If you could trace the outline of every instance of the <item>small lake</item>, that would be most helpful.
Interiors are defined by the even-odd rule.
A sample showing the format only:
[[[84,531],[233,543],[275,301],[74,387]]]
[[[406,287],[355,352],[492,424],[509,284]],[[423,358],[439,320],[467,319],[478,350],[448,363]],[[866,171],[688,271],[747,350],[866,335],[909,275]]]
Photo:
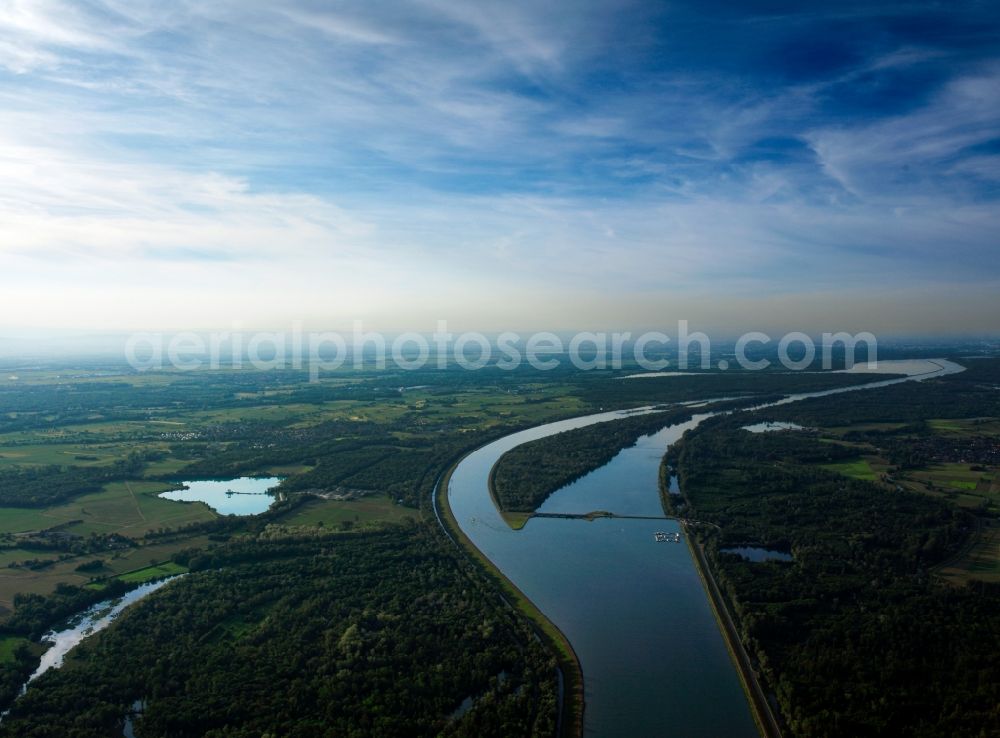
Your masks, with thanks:
[[[720,552],[737,554],[746,559],[753,562],[780,561],[790,562],[794,560],[792,555],[788,553],[776,550],[759,547],[731,547],[729,548],[719,548]]]
[[[257,515],[267,511],[275,500],[271,491],[279,485],[283,478],[273,477],[242,477],[236,479],[224,480],[183,481],[184,488],[163,493],[159,496],[165,499],[181,502],[202,502],[220,514],[244,516]]]
[[[780,421],[767,421],[742,427],[742,429],[753,433],[761,433],[788,430],[804,430],[804,427],[795,423]]]

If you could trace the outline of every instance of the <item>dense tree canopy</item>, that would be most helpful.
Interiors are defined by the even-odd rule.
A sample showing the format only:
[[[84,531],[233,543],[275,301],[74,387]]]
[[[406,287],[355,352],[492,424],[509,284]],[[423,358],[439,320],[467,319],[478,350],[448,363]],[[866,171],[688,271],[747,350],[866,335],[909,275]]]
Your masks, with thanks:
[[[720,526],[691,529],[703,540],[711,566],[741,629],[742,638],[774,694],[793,736],[982,736],[1000,733],[1000,586],[978,582],[959,587],[943,584],[933,575],[933,566],[956,552],[974,527],[970,514],[944,500],[826,471],[819,465],[857,451],[804,433],[749,433],[739,427],[762,416],[845,425],[845,415],[855,421],[926,418],[947,411],[946,417],[976,417],[990,407],[982,380],[994,368],[983,364],[974,375],[824,398],[740,416],[715,418],[688,434],[670,453],[669,462],[677,467],[688,515]],[[794,561],[753,562],[723,550],[734,545],[758,545],[790,552]],[[956,390],[953,403],[944,402],[943,394]],[[908,426],[911,436],[922,426]]]
[[[135,728],[139,737],[196,736],[550,736],[554,731],[556,692],[554,663],[514,614],[484,592],[482,580],[464,568],[437,535],[418,525],[362,534],[247,540],[189,558],[196,571],[142,601],[99,637],[80,646],[64,669],[47,672],[16,705],[0,732],[11,738],[120,735],[122,720],[137,699],[145,706]],[[458,710],[468,697],[468,712]]]

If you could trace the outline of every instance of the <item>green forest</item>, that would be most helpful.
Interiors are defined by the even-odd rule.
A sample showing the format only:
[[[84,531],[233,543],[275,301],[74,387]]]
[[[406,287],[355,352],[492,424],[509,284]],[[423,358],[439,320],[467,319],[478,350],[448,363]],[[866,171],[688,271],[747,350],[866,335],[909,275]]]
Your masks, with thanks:
[[[856,445],[802,432],[749,433],[740,427],[767,417],[838,426],[889,419],[908,422],[917,418],[982,416],[998,409],[995,386],[998,362],[983,362],[964,374],[921,383],[906,383],[879,391],[850,393],[708,421],[673,447],[667,460],[678,472],[688,516],[718,525],[693,527],[742,632],[742,639],[779,706],[790,736],[995,735],[1000,728],[1000,585],[973,580],[961,587],[941,582],[934,568],[960,552],[977,524],[970,512],[946,500],[881,482],[852,478],[822,466],[858,454]],[[725,549],[748,544],[791,553],[793,561],[752,562]]]
[[[0,730],[0,736],[49,738],[120,735],[124,719],[138,700],[144,707],[134,723],[136,736],[467,736],[496,735],[551,736],[555,728],[556,690],[554,663],[519,618],[484,590],[485,584],[442,538],[418,524],[372,532],[299,537],[246,539],[206,552],[177,557],[193,569],[123,616],[112,629],[77,648],[64,668],[47,672],[19,702]]]

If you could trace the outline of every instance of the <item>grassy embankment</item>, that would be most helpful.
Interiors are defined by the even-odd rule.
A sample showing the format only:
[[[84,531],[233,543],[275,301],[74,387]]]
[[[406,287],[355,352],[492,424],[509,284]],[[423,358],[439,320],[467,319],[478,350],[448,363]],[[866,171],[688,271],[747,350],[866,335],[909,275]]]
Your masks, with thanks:
[[[436,492],[438,509],[444,522],[452,536],[498,585],[508,603],[528,618],[537,633],[555,655],[564,680],[563,700],[561,722],[561,738],[579,738],[583,733],[584,694],[582,669],[578,658],[570,642],[554,623],[547,618],[522,591],[512,583],[472,542],[461,529],[448,504],[448,488],[452,473],[461,462],[461,458],[446,471]]]

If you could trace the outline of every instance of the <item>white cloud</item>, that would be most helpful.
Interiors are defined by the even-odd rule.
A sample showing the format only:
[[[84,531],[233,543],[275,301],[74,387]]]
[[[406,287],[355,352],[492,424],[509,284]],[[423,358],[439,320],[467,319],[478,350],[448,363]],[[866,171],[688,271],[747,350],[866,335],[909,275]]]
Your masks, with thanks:
[[[879,200],[922,193],[946,197],[955,184],[941,180],[938,165],[950,165],[950,159],[977,145],[989,143],[997,137],[997,102],[1000,98],[1000,71],[988,69],[954,80],[926,106],[910,113],[889,117],[870,124],[850,127],[818,128],[805,135],[819,158],[825,171],[846,189],[857,196]]]
[[[347,257],[356,255],[373,231],[372,225],[356,219],[322,198],[302,193],[253,192],[243,180],[211,172],[189,172],[168,167],[92,159],[65,150],[22,145],[0,137],[0,232],[4,233],[0,252],[26,255],[59,253],[64,258],[143,258],[175,248],[188,255],[207,254],[214,258],[259,259],[335,253]]]
[[[817,112],[829,87],[865,74],[931,62],[937,52],[910,46],[880,54],[837,80],[765,89],[681,67],[634,80],[615,66],[621,47],[616,4],[582,3],[577,11],[525,3],[471,4],[433,0],[393,5],[348,2],[321,11],[302,3],[105,1],[85,4],[0,0],[0,65],[13,73],[0,78],[0,310],[46,321],[166,323],[375,311],[406,316],[517,314],[526,324],[545,310],[643,309],[632,293],[685,297],[715,293],[726,305],[754,293],[793,294],[807,284],[829,290],[993,279],[987,248],[1000,228],[996,207],[961,192],[969,181],[996,181],[995,155],[954,156],[996,134],[997,73],[964,74],[921,110],[868,122],[830,123]],[[759,140],[808,140],[827,176],[805,150],[792,162],[744,156]],[[581,80],[592,71],[603,80],[590,89]],[[907,162],[915,176],[896,176]]]

